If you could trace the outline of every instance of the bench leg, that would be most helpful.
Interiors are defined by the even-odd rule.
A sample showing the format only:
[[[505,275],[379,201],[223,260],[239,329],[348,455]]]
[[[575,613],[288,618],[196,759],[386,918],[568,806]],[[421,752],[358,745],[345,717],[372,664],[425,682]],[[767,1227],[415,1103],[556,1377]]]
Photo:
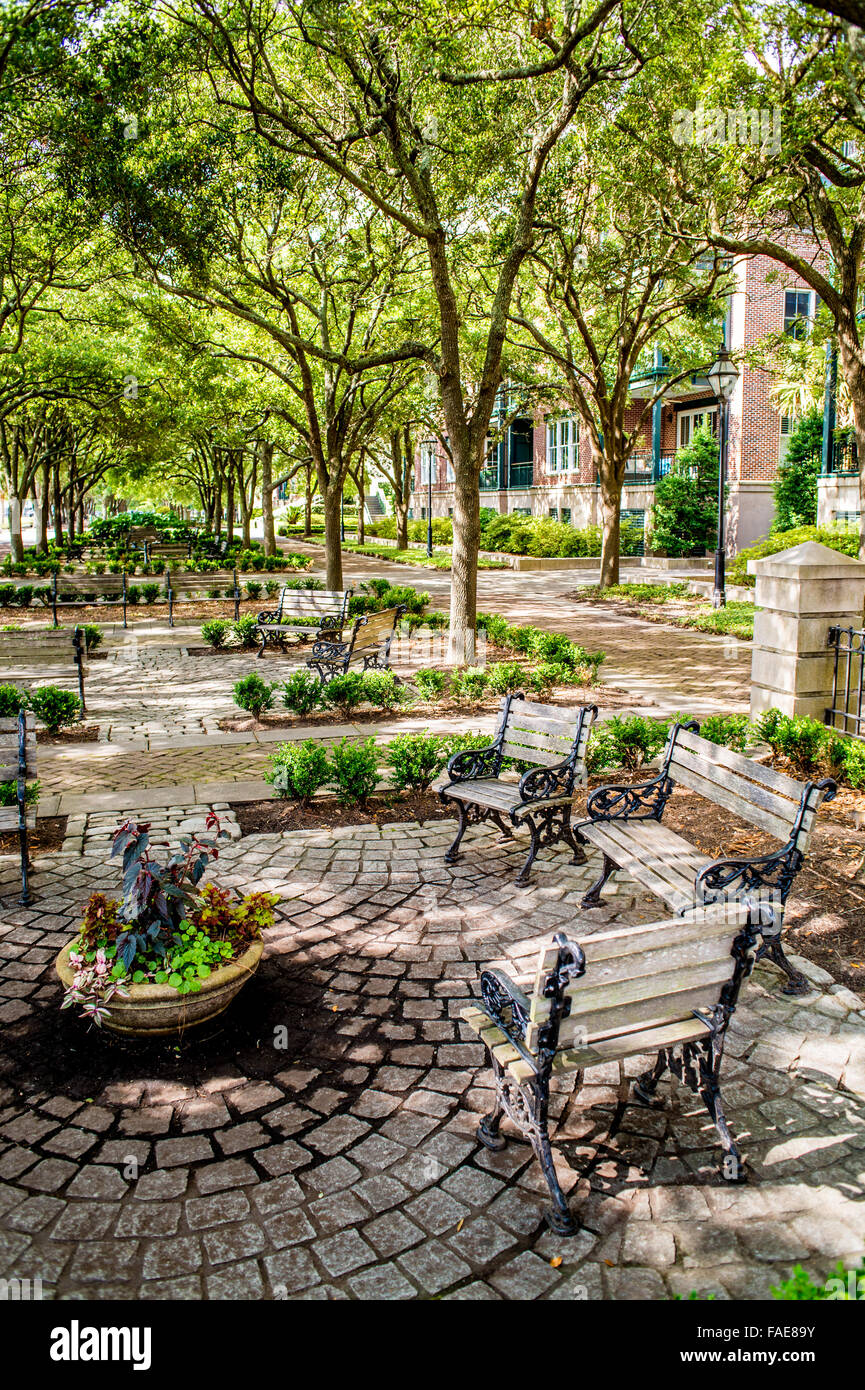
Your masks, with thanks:
[[[506,1140],[499,1132],[501,1120],[504,1114],[504,1106],[502,1096],[502,1068],[494,1056],[492,1060],[496,1086],[496,1097],[493,1110],[481,1118],[477,1131],[477,1137],[479,1141],[492,1151],[500,1151],[506,1147]]]
[[[722,1041],[709,1044],[700,1062],[700,1080],[699,1093],[714,1123],[724,1150],[724,1156],[721,1166],[721,1175],[726,1182],[739,1183],[746,1181],[745,1166],[738,1148],[729,1130],[723,1108],[719,1082],[719,1075],[722,1052]]]
[[[564,1236],[574,1235],[579,1228],[571,1213],[556,1174],[548,1131],[548,1108],[549,1086],[548,1076],[540,1075],[520,1086],[506,1074],[496,1058],[492,1057],[496,1094],[494,1110],[479,1123],[477,1138],[493,1151],[504,1147],[505,1142],[498,1132],[503,1114],[507,1114],[525,1139],[529,1141],[542,1169],[551,1196],[551,1206],[544,1211],[545,1221],[555,1233]]]
[[[570,817],[570,809],[566,809],[564,813],[564,839],[571,848],[573,852],[571,862],[574,865],[581,865],[586,863],[586,856],[585,852],[574,833]]]
[[[785,955],[781,942],[780,935],[773,938],[764,939],[762,947],[758,951],[756,957],[757,961],[766,956],[787,975],[787,983],[782,987],[782,992],[787,995],[800,997],[811,993],[812,987],[804,975],[795,969]]]
[[[26,823],[21,823],[19,818],[19,837],[21,872],[22,891],[18,904],[26,906],[33,902],[29,884],[29,874],[30,862]]]
[[[458,801],[457,806],[459,817],[459,824],[456,836],[444,856],[444,863],[452,864],[456,862],[461,841],[469,823],[468,810],[465,802]]]
[[[501,816],[498,812],[493,812],[492,815],[493,822],[497,825],[501,832],[503,837],[513,841],[514,838],[512,831],[503,820]]]
[[[602,872],[598,879],[590,888],[584,896],[581,902],[583,908],[597,907],[601,905],[601,891],[612,874],[619,866],[604,852]]]
[[[659,1051],[654,1066],[651,1070],[641,1074],[635,1081],[632,1088],[634,1097],[639,1103],[654,1108],[662,1108],[663,1102],[656,1097],[657,1086],[668,1068],[667,1054],[663,1051]]]
[[[515,881],[515,885],[522,886],[528,883],[531,869],[541,847],[541,835],[539,829],[531,818],[525,818],[532,838],[529,853],[523,866]]]

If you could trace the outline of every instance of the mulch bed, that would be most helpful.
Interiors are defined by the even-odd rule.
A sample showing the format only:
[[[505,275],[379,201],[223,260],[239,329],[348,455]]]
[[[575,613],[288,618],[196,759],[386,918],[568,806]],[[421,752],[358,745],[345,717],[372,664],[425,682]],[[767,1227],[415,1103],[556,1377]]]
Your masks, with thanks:
[[[100,726],[96,724],[77,724],[68,728],[60,730],[55,734],[49,734],[47,730],[41,729],[37,730],[36,735],[37,744],[53,745],[98,742]]]
[[[436,793],[420,793],[404,796],[395,794],[371,796],[365,805],[342,805],[334,798],[315,799],[308,808],[300,807],[296,803],[274,799],[234,804],[231,808],[244,835],[367,824],[454,819],[453,810],[444,808]]]
[[[66,832],[67,816],[37,818],[36,827],[28,829],[28,844],[31,857],[61,850]],[[18,831],[0,833],[0,855],[18,854],[19,850]]]
[[[804,864],[795,881],[786,912],[784,938],[788,951],[801,955],[827,970],[838,982],[865,996],[865,793],[842,788],[833,801],[821,804],[816,826]],[[736,816],[684,788],[677,788],[668,802],[662,821],[714,859],[728,853],[748,857],[778,850],[779,842]],[[589,788],[610,783],[647,782],[655,773],[647,767],[629,776],[618,772],[589,778]],[[577,802],[577,816],[581,815],[585,804],[584,793]]]

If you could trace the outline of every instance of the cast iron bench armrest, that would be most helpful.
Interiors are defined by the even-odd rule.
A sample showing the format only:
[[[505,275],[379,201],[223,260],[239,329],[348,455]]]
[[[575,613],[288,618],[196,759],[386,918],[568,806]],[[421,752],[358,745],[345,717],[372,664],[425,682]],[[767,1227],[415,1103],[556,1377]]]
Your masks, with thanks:
[[[667,800],[673,789],[673,783],[663,770],[657,777],[643,784],[629,785],[611,784],[600,787],[590,793],[587,800],[586,811],[588,818],[593,821],[621,819],[660,819]]]
[[[330,659],[344,658],[351,650],[351,642],[334,641],[324,636],[317,636],[312,649],[312,657],[321,656]]]
[[[576,769],[573,759],[569,758],[550,767],[535,767],[522,776],[519,785],[519,794],[523,801],[529,802],[550,799],[558,795],[564,795],[572,791]]]
[[[485,748],[462,750],[451,757],[447,765],[447,773],[452,781],[474,780],[490,777],[497,777],[501,762],[501,755],[499,741]]]
[[[269,610],[258,613],[256,620],[257,624],[281,624],[281,609]]]

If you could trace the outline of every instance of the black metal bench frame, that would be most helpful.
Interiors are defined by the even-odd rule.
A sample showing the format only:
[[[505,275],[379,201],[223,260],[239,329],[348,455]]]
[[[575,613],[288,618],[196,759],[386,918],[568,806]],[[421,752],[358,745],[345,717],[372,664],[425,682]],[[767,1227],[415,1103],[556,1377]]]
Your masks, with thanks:
[[[326,635],[316,639],[311,655],[306,664],[309,669],[316,671],[324,684],[341,674],[345,674],[353,663],[361,664],[363,673],[370,669],[389,670],[391,646],[401,618],[407,610],[407,605],[397,605],[395,609],[391,628],[381,639],[368,649],[363,644],[364,629],[378,617],[380,613],[365,614],[356,618],[348,641],[331,640]]]
[[[286,599],[289,595],[316,594],[316,590],[293,589],[283,586],[277,608],[258,613],[256,619],[257,627],[256,631],[261,641],[258,657],[263,656],[268,642],[281,643],[288,636],[312,634],[315,641],[325,638],[328,633],[335,635],[340,634],[347,623],[349,602],[354,591],[350,589],[342,590],[343,598],[341,613],[325,614],[310,614],[316,621],[307,623],[283,623],[283,615]]]
[[[507,756],[504,751],[513,702],[526,700],[523,691],[514,691],[504,698],[498,727],[492,744],[485,748],[461,751],[452,756],[446,767],[450,782],[439,790],[440,801],[457,806],[459,817],[457,833],[444,857],[446,863],[455,864],[463,837],[468,826],[493,821],[507,838],[512,838],[512,831],[502,817],[507,814],[514,829],[526,824],[532,837],[529,853],[515,882],[521,886],[528,882],[532,866],[541,849],[564,842],[572,849],[572,864],[584,864],[585,854],[572,831],[572,801],[577,774],[584,768],[580,761],[580,750],[586,721],[593,722],[599,709],[596,705],[581,706],[569,756],[552,766],[537,766],[524,773],[513,789],[518,804],[508,809],[465,800],[452,794],[451,787],[475,780],[498,779]],[[530,760],[530,751],[527,747],[525,760]]]

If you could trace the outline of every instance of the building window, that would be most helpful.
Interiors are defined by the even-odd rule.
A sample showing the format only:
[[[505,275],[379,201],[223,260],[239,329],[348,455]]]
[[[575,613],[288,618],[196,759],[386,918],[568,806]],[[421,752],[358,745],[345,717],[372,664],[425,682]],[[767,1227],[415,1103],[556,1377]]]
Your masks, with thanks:
[[[548,512],[549,518],[555,521],[558,519],[558,509],[555,507],[549,507]]]
[[[516,507],[511,509],[510,515],[531,517],[531,508]]]
[[[834,520],[843,524],[848,527],[858,530],[860,526],[861,514],[859,511],[834,511],[833,516]]]
[[[711,428],[713,433],[717,433],[718,423],[717,406],[701,406],[696,408],[679,412],[677,419],[677,448],[680,449],[688,446],[698,430],[707,426]]]
[[[564,524],[571,524],[571,508],[561,508],[560,519]]]
[[[546,463],[548,473],[574,471],[578,466],[579,428],[579,418],[574,416],[564,416],[547,421],[546,438]]]
[[[810,290],[784,290],[784,334],[795,339],[803,339],[808,335],[812,314],[812,295]]]

